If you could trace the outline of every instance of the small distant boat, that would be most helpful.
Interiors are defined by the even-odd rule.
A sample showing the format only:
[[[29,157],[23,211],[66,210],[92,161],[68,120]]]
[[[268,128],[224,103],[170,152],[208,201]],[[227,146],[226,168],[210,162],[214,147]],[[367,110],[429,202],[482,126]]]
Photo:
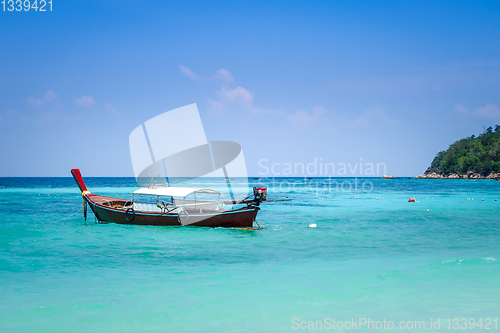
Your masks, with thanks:
[[[262,201],[287,201],[292,199],[272,200],[267,200],[267,187],[253,187],[253,194],[242,200],[221,201],[221,194],[215,190],[199,188],[188,188],[164,186],[152,186],[134,191],[130,200],[93,194],[87,190],[79,169],[72,169],[71,172],[81,192],[84,202],[84,215],[86,219],[86,208],[88,204],[99,222],[110,223],[142,225],[175,226],[225,227],[242,228],[254,228],[254,223]],[[207,200],[207,197],[216,198],[215,200]]]

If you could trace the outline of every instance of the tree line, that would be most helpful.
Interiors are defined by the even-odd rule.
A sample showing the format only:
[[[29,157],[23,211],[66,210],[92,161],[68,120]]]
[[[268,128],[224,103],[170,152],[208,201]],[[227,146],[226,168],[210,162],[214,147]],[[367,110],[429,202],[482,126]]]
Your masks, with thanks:
[[[438,153],[432,162],[429,171],[434,172],[447,174],[450,173],[465,174],[469,171],[477,172],[484,176],[488,175],[492,172],[500,172],[500,125],[495,125],[494,129],[492,126],[485,128],[483,133],[476,137],[475,135],[459,140],[450,145],[448,149]]]

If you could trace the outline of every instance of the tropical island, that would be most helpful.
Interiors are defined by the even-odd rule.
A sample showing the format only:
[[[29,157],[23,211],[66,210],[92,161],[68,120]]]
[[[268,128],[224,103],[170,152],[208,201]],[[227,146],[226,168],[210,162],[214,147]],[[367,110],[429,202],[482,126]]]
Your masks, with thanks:
[[[438,153],[424,174],[415,178],[436,179],[500,179],[500,125],[496,125],[494,129],[491,126],[485,129],[483,133],[476,137],[475,135],[459,140],[450,145],[448,149]]]

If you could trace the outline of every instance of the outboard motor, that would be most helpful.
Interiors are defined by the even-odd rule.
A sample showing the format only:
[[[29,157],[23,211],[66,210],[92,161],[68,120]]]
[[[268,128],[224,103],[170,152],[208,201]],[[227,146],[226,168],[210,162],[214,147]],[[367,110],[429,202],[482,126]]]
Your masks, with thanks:
[[[253,188],[254,194],[254,199],[253,204],[257,206],[263,201],[266,201],[267,195],[267,188],[265,187],[255,187]]]

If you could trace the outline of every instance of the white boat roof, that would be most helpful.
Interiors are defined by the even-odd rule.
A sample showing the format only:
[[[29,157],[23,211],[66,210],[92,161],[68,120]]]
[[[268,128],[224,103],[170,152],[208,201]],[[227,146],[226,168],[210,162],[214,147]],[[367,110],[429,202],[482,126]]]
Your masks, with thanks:
[[[150,188],[142,188],[133,192],[133,194],[150,195],[161,196],[184,197],[192,193],[200,193],[217,194],[221,194],[214,190],[209,189],[195,188],[187,188],[163,186],[162,187]]]

